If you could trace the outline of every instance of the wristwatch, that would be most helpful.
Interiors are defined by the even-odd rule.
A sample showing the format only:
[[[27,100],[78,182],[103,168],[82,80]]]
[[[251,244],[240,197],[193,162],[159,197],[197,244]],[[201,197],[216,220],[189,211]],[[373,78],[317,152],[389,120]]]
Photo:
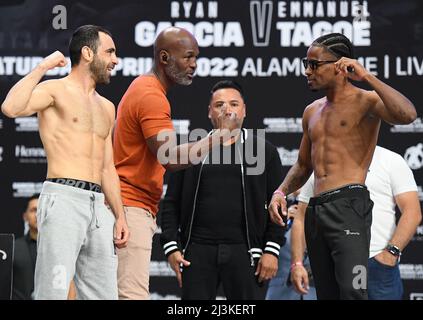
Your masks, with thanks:
[[[388,244],[385,249],[386,250],[392,254],[393,255],[397,257],[400,257],[402,253],[400,249],[396,246],[391,244]]]

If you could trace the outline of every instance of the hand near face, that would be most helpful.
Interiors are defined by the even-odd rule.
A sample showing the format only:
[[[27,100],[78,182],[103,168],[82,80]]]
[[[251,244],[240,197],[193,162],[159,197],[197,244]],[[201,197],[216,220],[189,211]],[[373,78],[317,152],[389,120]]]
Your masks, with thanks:
[[[242,121],[238,116],[236,112],[232,112],[228,111],[226,105],[222,106],[219,114],[217,118],[217,126],[221,134],[221,139],[223,143],[235,137],[239,134]]]
[[[344,57],[334,63],[336,72],[340,72],[346,76],[350,79],[356,81],[363,81],[366,76],[370,74],[357,60]]]

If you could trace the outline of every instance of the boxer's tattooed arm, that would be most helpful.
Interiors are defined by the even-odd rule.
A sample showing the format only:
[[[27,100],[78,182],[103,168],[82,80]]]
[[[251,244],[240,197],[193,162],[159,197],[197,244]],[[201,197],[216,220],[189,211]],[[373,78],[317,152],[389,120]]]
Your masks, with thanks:
[[[370,92],[369,94],[372,101],[371,106],[371,112],[390,124],[408,124],[412,122],[416,119],[417,115],[416,109],[413,103],[401,93],[380,80],[373,75],[369,74],[366,78],[366,80],[373,88],[376,92]]]
[[[306,167],[302,167],[297,163],[292,166],[284,180],[281,186],[282,191],[287,195],[297,190],[303,186],[308,179],[312,172],[313,171],[309,169]]]
[[[308,134],[308,120],[313,109],[313,103],[305,109],[303,116],[303,135],[300,146],[298,154],[298,158],[296,162],[290,169],[280,187],[281,190],[287,195],[297,190],[303,186],[306,182],[313,171],[311,157],[311,141]]]

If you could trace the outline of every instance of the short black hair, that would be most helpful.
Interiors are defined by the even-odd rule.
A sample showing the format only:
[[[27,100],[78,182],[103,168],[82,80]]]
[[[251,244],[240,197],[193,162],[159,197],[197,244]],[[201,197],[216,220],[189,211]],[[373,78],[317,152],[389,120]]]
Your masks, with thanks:
[[[69,45],[69,52],[71,64],[73,66],[79,64],[81,56],[81,50],[84,46],[88,46],[95,54],[98,48],[99,42],[99,32],[102,32],[112,37],[111,33],[103,27],[94,25],[83,25],[75,30],[70,40]]]
[[[243,100],[245,100],[244,98],[244,94],[243,89],[241,85],[235,81],[229,80],[224,80],[217,82],[212,88],[210,94],[212,95],[211,96],[217,91],[221,89],[225,89],[229,88],[237,90],[240,94]]]
[[[28,203],[33,200],[35,199],[39,199],[40,195],[41,194],[35,193],[37,194],[33,194],[30,198],[29,196]]]
[[[338,33],[331,33],[322,36],[313,41],[312,46],[316,46],[325,48],[329,52],[338,58],[345,57],[350,58],[354,58],[353,47],[352,43],[347,37],[342,34]]]

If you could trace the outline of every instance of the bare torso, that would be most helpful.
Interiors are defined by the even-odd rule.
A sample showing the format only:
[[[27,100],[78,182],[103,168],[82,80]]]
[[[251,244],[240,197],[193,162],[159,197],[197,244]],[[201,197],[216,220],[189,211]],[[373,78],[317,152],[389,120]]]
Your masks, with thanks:
[[[83,180],[101,184],[101,176],[104,162],[105,142],[113,123],[110,114],[107,109],[106,100],[95,91],[89,95],[83,92],[81,88],[76,86],[65,78],[57,80],[51,80],[44,86],[54,98],[54,105],[38,113],[40,135],[46,152],[48,167],[47,178],[54,178],[62,177]]]
[[[376,144],[380,125],[380,118],[370,115],[371,100],[368,92],[357,88],[353,93],[341,101],[334,103],[329,102],[326,97],[315,101],[310,107],[307,120],[308,135],[311,142],[311,160],[315,176],[315,190],[317,194],[349,184],[356,183],[364,184]]]

